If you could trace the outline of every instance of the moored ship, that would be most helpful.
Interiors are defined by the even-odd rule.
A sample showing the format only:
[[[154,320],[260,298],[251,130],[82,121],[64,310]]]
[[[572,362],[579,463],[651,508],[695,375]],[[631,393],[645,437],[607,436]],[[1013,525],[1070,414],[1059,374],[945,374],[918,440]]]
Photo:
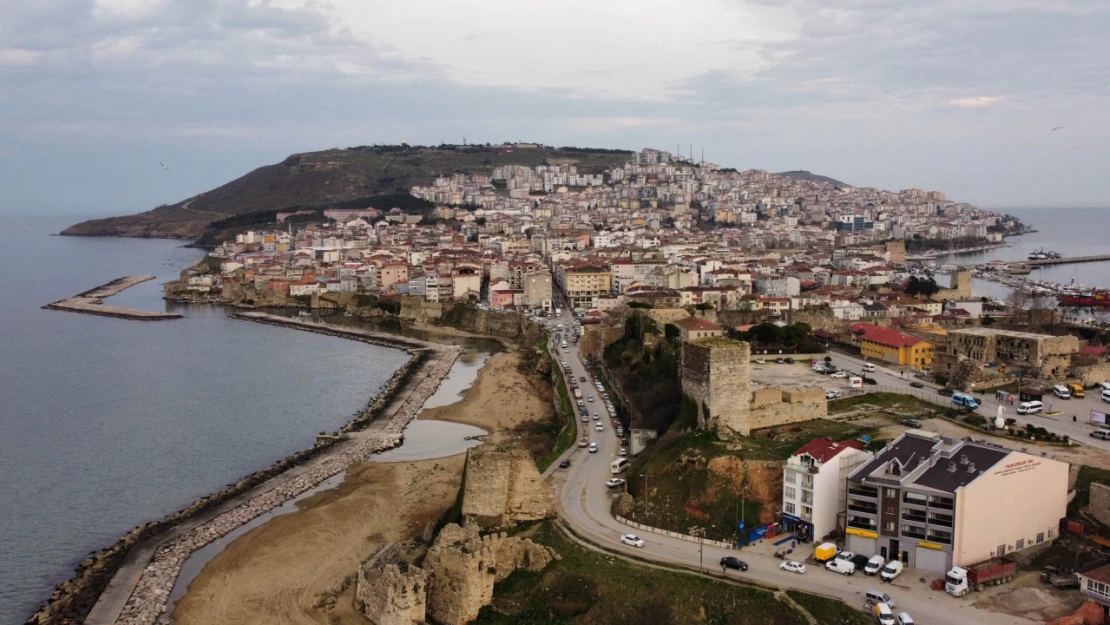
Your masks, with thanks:
[[[1068,306],[1110,306],[1110,291],[1104,289],[1076,290],[1066,289],[1065,287],[1057,296],[1058,304]]]

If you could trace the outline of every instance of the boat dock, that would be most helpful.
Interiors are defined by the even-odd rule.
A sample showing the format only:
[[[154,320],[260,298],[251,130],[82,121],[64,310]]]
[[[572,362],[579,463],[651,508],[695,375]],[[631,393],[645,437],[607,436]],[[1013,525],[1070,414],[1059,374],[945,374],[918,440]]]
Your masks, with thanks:
[[[1022,261],[1023,263],[1032,267],[1082,263],[1110,261],[1110,255],[1093,255],[1095,256],[1071,257],[1052,258]]]
[[[155,279],[155,276],[143,275],[141,276],[125,276],[75,296],[44,305],[43,309],[64,311],[119,318],[148,321],[173,319],[182,318],[180,314],[167,313],[103,305],[103,299],[117,294],[131,287],[144,282]]]

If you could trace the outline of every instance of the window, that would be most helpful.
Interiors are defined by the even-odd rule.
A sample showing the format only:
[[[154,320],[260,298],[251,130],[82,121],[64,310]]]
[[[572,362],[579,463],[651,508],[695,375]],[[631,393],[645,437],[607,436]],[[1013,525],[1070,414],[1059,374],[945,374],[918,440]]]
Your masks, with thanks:
[[[897,496],[896,490],[891,488],[884,488],[884,498],[893,498]]]
[[[796,511],[795,504],[791,502],[787,502],[784,506],[784,512],[792,515],[796,514],[795,509]]]
[[[796,498],[796,488],[788,486],[785,489],[785,497],[788,499],[792,499]]]
[[[1007,545],[1003,544],[997,547],[996,552],[996,556],[1000,557],[1006,554],[1006,546]]]
[[[894,521],[886,521],[883,526],[885,532],[891,532],[895,531],[895,527],[896,525]]]
[[[807,518],[811,517],[812,513],[812,508],[807,506],[803,506],[802,509],[803,513]]]
[[[928,499],[926,495],[912,492],[903,492],[903,501],[907,503],[924,506],[926,505]]]
[[[1051,540],[1054,536],[1055,530],[1051,528],[1049,528],[1047,532],[1047,538]]]
[[[1024,547],[1024,539],[1018,539],[1015,544],[1015,551],[1019,551],[1023,549]]]
[[[895,506],[893,505],[887,505],[885,508],[885,513],[888,514],[895,514]]]
[[[812,492],[808,491],[803,491],[802,502],[808,504],[813,504],[813,496]]]
[[[786,471],[784,474],[784,482],[787,484],[795,484],[797,480],[797,472],[793,471]]]
[[[1039,544],[1043,542],[1044,542],[1044,537],[1045,537],[1044,533],[1038,533],[1036,537],[1036,543]]]

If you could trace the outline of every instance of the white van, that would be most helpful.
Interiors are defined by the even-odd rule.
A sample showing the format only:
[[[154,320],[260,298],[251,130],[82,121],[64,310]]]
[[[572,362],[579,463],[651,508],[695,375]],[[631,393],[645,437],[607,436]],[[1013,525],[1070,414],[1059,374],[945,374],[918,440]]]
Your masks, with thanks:
[[[621,458],[616,460],[611,463],[611,474],[617,474],[621,473],[626,470],[629,466],[629,461],[625,458]]]
[[[880,573],[880,577],[885,581],[891,581],[901,574],[903,567],[902,561],[897,560],[890,560]],[[894,605],[892,601],[891,603],[892,607]]]
[[[863,372],[875,372],[876,368],[874,364],[869,363],[865,363],[862,367]]]
[[[1058,398],[1065,399],[1070,399],[1071,395],[1069,390],[1066,386],[1062,385],[1055,385],[1053,388],[1053,392]]]
[[[1098,429],[1091,432],[1090,435],[1091,437],[1102,440],[1110,440],[1110,430],[1104,429]]]
[[[885,558],[880,555],[875,555],[869,559],[864,568],[864,572],[866,575],[873,576],[879,573],[886,563]]]
[[[1110,403],[1110,390],[1103,390],[1101,393],[1101,398],[1103,402]]]
[[[1024,415],[1039,413],[1043,410],[1043,403],[1039,401],[1030,401],[1028,402],[1022,402],[1016,410],[1017,414]]]
[[[855,565],[851,560],[838,558],[835,558],[826,562],[825,565],[826,570],[842,574],[847,576],[854,574],[856,569]]]

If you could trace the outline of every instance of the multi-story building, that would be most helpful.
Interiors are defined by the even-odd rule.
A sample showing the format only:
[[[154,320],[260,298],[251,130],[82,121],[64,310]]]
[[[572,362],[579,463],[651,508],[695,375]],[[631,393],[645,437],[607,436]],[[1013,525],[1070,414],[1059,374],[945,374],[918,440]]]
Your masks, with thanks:
[[[524,275],[522,281],[525,305],[531,308],[542,308],[547,309],[551,308],[552,300],[552,278],[550,273],[545,270]]]
[[[596,306],[596,298],[609,293],[611,285],[609,268],[597,265],[586,264],[571,267],[559,266],[561,287],[564,294],[572,303],[575,308],[583,308],[588,309]]]
[[[848,477],[846,491],[846,520],[847,548],[853,552],[899,559],[911,567],[940,574],[955,566],[966,566],[1055,539],[1060,520],[1066,514],[1068,463],[970,441],[906,432]]]
[[[837,442],[821,438],[815,438],[795,452],[786,462],[784,466],[782,517],[783,528],[787,531],[794,531],[805,537],[821,539],[838,527],[838,515],[844,508],[846,477],[854,470],[872,458],[872,453],[864,450],[859,442],[852,440]]]
[[[868,324],[854,324],[851,330],[858,335],[858,341],[862,355],[868,358],[895,364],[912,366],[918,368],[928,367],[933,361],[934,345],[924,339],[889,328]]]
[[[1070,357],[1079,350],[1078,338],[1070,335],[1056,336],[978,327],[949,331],[947,343],[947,353],[954,356],[960,356],[984,363],[1001,361],[1038,370],[1048,377],[1065,376],[1070,369]]]

